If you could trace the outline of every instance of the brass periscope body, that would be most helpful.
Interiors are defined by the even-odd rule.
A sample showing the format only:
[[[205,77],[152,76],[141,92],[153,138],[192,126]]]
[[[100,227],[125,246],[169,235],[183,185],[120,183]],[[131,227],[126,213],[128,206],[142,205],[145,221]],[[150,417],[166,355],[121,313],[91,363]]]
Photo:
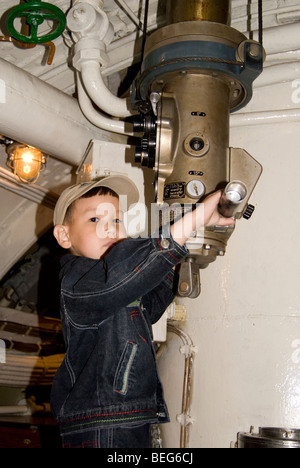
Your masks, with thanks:
[[[246,151],[229,147],[229,123],[230,113],[245,106],[252,98],[252,82],[262,72],[263,50],[262,45],[250,40],[238,31],[230,27],[230,0],[194,0],[187,2],[180,0],[168,0],[166,26],[154,32],[146,41],[143,65],[137,85],[141,102],[150,101],[155,114],[156,138],[155,163],[150,167],[154,167],[156,178],[156,202],[160,205],[194,205],[216,189],[222,189],[233,179],[245,185],[247,193],[235,211],[235,218],[241,218],[248,207],[248,200],[260,176],[262,168]],[[189,259],[181,265],[179,295],[195,297],[200,293],[199,268],[204,268],[218,256],[225,254],[227,242],[233,231],[233,227],[220,228],[216,226],[194,236],[187,243],[190,253]],[[142,164],[144,155],[149,156],[146,137],[140,156]]]
[[[230,25],[231,19],[231,0],[219,0],[215,1],[209,0],[190,0],[186,2],[182,0],[173,0],[171,1],[167,1],[167,10],[166,12],[167,24],[172,24],[187,21],[210,21],[223,24]]]

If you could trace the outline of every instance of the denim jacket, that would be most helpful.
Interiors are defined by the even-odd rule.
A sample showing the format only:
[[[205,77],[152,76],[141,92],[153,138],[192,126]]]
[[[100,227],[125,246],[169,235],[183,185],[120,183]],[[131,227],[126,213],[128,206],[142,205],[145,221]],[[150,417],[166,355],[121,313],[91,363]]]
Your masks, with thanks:
[[[152,341],[152,330],[151,325],[157,321],[174,298],[174,268],[188,253],[187,249],[178,245],[171,238],[162,242],[160,238],[152,236],[148,238],[127,239],[117,245],[100,260],[70,255],[63,257],[61,275],[61,316],[66,348],[65,358],[54,379],[51,394],[51,408],[61,428],[61,435],[101,427],[167,422],[169,419],[162,388],[157,372],[155,352]]]

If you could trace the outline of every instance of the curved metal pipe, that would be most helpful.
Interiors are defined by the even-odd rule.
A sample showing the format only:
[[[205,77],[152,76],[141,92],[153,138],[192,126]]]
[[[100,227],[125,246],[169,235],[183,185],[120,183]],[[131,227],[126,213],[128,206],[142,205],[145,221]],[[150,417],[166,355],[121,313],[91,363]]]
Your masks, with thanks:
[[[84,89],[83,85],[81,81],[81,76],[78,71],[76,75],[77,79],[77,85],[78,99],[80,107],[82,112],[89,121],[98,127],[111,132],[122,134],[133,135],[133,127],[129,128],[125,130],[126,122],[112,119],[105,116],[100,112],[96,111],[89,97],[86,93]],[[128,123],[128,128],[130,125]]]
[[[84,60],[81,65],[81,75],[84,86],[91,100],[102,110],[111,115],[118,117],[126,117],[132,115],[132,113],[128,107],[128,100],[117,97],[110,92],[104,83],[101,73],[101,68],[100,64],[92,60]]]
[[[77,4],[69,11],[67,18],[67,25],[70,31],[75,44],[73,59],[73,65],[75,69],[81,72],[82,81],[87,94],[91,100],[97,105],[100,110],[105,112],[109,115],[117,117],[126,117],[132,115],[129,106],[129,100],[115,96],[107,87],[104,82],[102,76],[103,67],[107,65],[108,59],[106,53],[106,46],[112,41],[112,27],[105,12],[87,1]]]

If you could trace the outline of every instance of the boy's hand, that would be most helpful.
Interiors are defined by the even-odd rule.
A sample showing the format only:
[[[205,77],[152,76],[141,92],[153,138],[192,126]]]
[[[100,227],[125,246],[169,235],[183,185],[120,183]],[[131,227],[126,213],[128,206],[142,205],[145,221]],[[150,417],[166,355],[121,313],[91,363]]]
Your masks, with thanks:
[[[218,206],[222,193],[221,191],[217,191],[207,197],[203,202],[204,206],[204,226],[216,226],[214,225],[222,226],[227,226],[236,224],[234,218],[226,218],[221,215],[218,211]]]
[[[184,245],[187,240],[193,232],[205,226],[227,226],[236,224],[234,218],[226,218],[221,216],[218,211],[218,206],[221,196],[221,190],[210,195],[193,211],[188,213],[179,220],[174,223],[171,227],[171,234],[174,240],[180,245]]]

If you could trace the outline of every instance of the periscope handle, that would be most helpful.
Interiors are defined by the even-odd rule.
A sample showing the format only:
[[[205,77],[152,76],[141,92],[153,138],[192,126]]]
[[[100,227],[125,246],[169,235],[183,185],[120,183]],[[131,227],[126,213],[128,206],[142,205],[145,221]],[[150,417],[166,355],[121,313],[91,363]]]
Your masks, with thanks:
[[[248,191],[246,186],[243,182],[239,181],[232,181],[228,183],[223,192],[218,206],[218,210],[220,214],[224,217],[229,218],[234,217],[238,210],[240,206],[245,200],[247,196]]]

